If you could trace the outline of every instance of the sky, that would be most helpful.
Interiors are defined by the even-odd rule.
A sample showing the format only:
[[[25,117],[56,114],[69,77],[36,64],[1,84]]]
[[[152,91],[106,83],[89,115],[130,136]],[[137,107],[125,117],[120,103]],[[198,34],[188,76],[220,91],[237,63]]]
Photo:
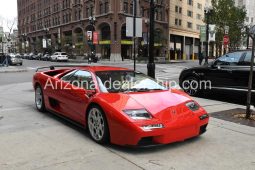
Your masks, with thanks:
[[[6,21],[7,19],[12,20],[16,17],[17,19],[17,0],[0,0],[0,26],[3,26],[4,27],[4,31],[8,31],[8,29]]]

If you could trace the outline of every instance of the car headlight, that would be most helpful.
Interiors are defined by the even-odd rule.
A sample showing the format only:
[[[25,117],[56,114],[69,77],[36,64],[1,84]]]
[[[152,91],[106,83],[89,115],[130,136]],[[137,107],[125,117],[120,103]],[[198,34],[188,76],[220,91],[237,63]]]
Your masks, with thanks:
[[[152,118],[153,117],[149,114],[151,113],[146,112],[148,111],[144,109],[141,109],[137,110],[124,110],[123,112],[125,113],[131,118],[135,120],[147,120]]]
[[[186,103],[186,105],[190,110],[194,112],[195,111],[199,110],[200,106],[196,103],[193,101]]]

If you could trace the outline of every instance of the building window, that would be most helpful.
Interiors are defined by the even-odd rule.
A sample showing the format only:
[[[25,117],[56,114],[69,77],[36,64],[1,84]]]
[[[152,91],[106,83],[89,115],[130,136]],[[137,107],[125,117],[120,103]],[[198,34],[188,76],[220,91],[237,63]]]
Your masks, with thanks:
[[[175,25],[178,26],[178,19],[175,19]]]
[[[104,3],[100,2],[99,7],[99,13],[101,14],[105,13],[103,11],[103,4]]]
[[[188,5],[194,6],[193,5],[193,0],[187,0]]]
[[[187,27],[192,29],[192,23],[191,22],[187,22]]]
[[[181,19],[177,19],[176,17],[175,22],[176,27],[177,26],[181,26],[182,24],[182,20]]]
[[[109,4],[108,0],[106,0],[105,3],[105,13],[108,13],[109,11]]]
[[[202,16],[201,18],[201,14],[197,14],[197,19],[200,20],[201,20]]]
[[[85,15],[87,19],[89,16],[89,8],[87,6],[86,10],[86,14]]]
[[[182,7],[176,6],[175,8],[175,12],[178,13],[180,13],[181,15],[182,11]]]
[[[197,3],[197,7],[198,9],[202,9],[202,4],[201,3]]]
[[[188,10],[187,13],[187,14],[189,17],[193,17],[193,12]]]
[[[200,28],[200,25],[197,24],[197,29],[199,32]]]
[[[130,14],[134,14],[133,13],[134,8],[133,10],[133,4],[130,4]]]
[[[182,14],[182,7],[179,7],[179,13]]]
[[[128,13],[128,2],[124,2],[124,13]]]

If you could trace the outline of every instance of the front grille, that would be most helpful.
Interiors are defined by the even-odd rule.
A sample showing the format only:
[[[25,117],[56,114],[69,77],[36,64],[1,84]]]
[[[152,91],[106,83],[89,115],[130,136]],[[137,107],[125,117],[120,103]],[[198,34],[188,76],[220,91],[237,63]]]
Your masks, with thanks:
[[[138,146],[142,146],[155,145],[155,143],[153,143],[153,137],[146,137],[142,138],[138,143]]]

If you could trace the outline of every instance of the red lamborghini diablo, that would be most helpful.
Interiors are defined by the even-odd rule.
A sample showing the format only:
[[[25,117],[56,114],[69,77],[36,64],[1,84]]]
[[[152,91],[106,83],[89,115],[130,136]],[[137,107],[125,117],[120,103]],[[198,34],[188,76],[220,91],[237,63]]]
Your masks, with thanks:
[[[35,91],[35,104],[38,110],[42,112],[47,110],[51,112],[71,120],[88,129],[91,137],[96,142],[101,144],[109,142],[120,145],[139,146],[144,146],[160,144],[165,144],[180,141],[201,135],[205,132],[209,121],[209,116],[203,108],[183,91],[176,89],[172,89],[165,87],[164,83],[159,82],[141,73],[124,68],[100,66],[66,66],[60,69],[54,69],[58,66],[51,66],[49,71],[38,71],[43,68],[38,69],[33,78],[33,84]]]

